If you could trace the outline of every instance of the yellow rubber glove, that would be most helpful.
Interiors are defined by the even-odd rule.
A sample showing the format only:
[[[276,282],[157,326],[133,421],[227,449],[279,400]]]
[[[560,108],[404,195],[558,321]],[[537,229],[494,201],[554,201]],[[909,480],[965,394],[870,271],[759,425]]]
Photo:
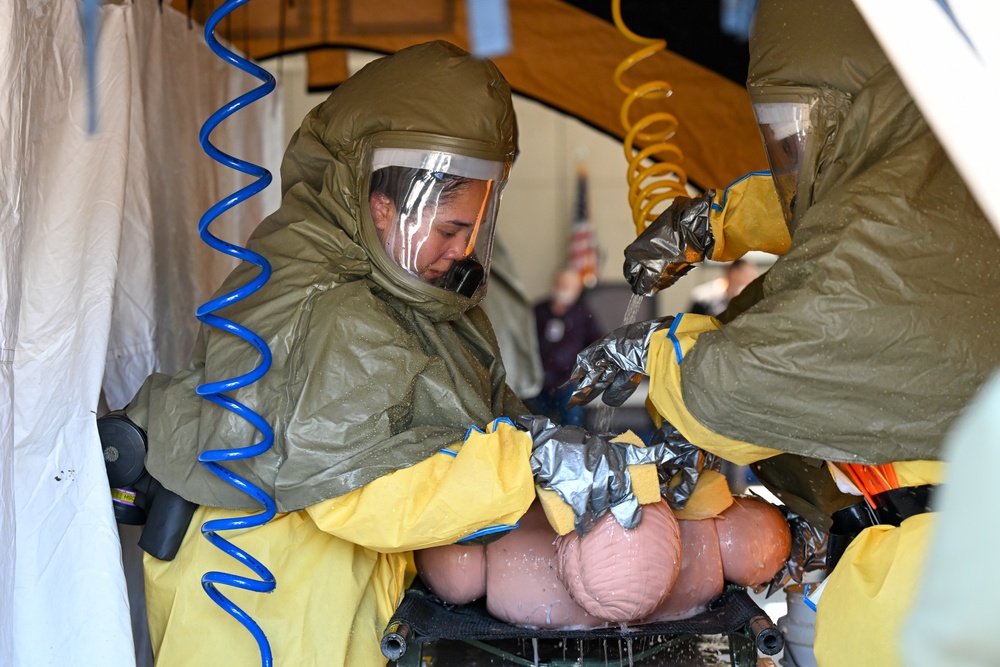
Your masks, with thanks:
[[[778,255],[784,254],[790,247],[791,239],[770,172],[752,172],[739,179],[714,197],[709,218],[714,244],[709,258],[715,261],[732,261],[738,259],[750,251],[760,251]]]

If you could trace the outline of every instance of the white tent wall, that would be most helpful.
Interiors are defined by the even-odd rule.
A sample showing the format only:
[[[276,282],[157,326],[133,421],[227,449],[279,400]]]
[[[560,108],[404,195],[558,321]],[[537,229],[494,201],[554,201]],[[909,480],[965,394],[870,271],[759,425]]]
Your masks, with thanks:
[[[20,236],[21,228],[17,214],[17,193],[20,183],[19,173],[15,169],[21,152],[19,140],[22,134],[20,111],[22,84],[17,74],[21,69],[24,55],[20,48],[26,42],[21,3],[0,3],[0,80],[5,85],[0,85],[0,196],[0,664],[13,665],[13,609],[15,520],[13,494],[13,360],[17,329],[17,316],[21,283],[17,270],[20,263]]]
[[[194,310],[218,285],[235,261],[209,249],[196,238],[198,220],[207,208],[251,180],[207,158],[196,141],[199,127],[216,109],[259,82],[215,57],[183,16],[151,0],[102,5],[97,56],[97,131],[88,135],[84,44],[76,2],[35,0],[0,4],[0,379],[0,666],[99,665],[110,667],[135,664],[122,560],[95,423],[103,387],[110,409],[123,407],[152,369],[172,371],[186,363],[197,327]],[[211,139],[224,151],[275,170],[282,153],[280,104],[274,94],[227,120]],[[228,241],[243,243],[251,229],[278,204],[276,185],[222,217],[212,232]]]
[[[996,186],[996,157],[1000,148],[1000,133],[995,131],[995,113],[1000,97],[1000,43],[996,38],[1000,23],[1000,3],[976,0],[853,0],[933,130],[980,206],[1000,235],[1000,190]]]

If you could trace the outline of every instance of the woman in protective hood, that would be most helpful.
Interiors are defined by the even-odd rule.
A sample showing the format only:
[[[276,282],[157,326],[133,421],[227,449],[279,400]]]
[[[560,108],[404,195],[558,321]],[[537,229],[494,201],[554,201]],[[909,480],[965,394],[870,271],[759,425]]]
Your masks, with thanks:
[[[281,167],[283,203],[252,235],[248,247],[268,259],[274,274],[258,292],[218,313],[257,332],[274,355],[270,372],[233,396],[265,417],[274,430],[274,446],[258,456],[225,465],[274,497],[279,514],[271,522],[229,538],[272,570],[278,586],[271,595],[225,591],[265,631],[277,664],[384,665],[378,642],[404,590],[405,551],[451,543],[515,524],[534,499],[530,435],[499,419],[527,412],[506,385],[493,331],[478,304],[485,293],[497,206],[517,145],[509,86],[495,67],[443,42],[411,47],[367,65],[309,114],[290,142]],[[262,438],[250,422],[194,394],[198,384],[250,372],[260,361],[257,349],[220,330],[203,327],[190,368],[173,377],[155,374],[147,380],[125,412],[148,436],[147,470],[162,486],[199,506],[172,561],[145,556],[146,595],[151,638],[157,662],[164,665],[255,664],[261,659],[253,637],[230,621],[201,588],[204,572],[239,570],[238,563],[197,534],[206,519],[248,515],[258,504],[199,465],[199,452],[251,446]],[[223,295],[255,278],[258,268],[245,264],[234,271],[219,290]]]

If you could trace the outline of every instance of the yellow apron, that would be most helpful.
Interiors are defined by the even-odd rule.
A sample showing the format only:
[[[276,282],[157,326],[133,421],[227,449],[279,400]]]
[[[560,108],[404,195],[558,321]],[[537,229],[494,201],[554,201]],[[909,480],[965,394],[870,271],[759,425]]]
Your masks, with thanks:
[[[487,434],[473,430],[465,441],[414,466],[386,475],[351,493],[313,505],[302,511],[279,515],[263,527],[219,533],[261,561],[276,576],[276,590],[266,595],[225,587],[218,589],[251,616],[262,628],[270,644],[275,664],[300,667],[345,665],[351,667],[386,665],[379,647],[380,637],[403,593],[410,550],[452,543],[484,527],[515,524],[535,497],[529,461],[531,437],[502,421]],[[210,599],[201,587],[201,576],[209,570],[249,575],[249,571],[200,536],[201,524],[210,519],[247,514],[202,506],[196,513],[175,560],[167,562],[144,557],[148,622],[157,666],[260,665],[259,649],[251,634]]]

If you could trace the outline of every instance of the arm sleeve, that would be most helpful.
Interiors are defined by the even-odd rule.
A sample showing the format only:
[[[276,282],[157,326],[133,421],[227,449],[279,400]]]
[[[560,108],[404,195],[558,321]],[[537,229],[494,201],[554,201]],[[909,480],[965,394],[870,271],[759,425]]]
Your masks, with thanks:
[[[681,388],[680,362],[702,332],[718,330],[722,325],[715,318],[702,315],[682,314],[677,316],[669,329],[654,333],[650,340],[646,370],[650,380],[648,404],[655,413],[672,425],[693,444],[738,465],[744,465],[780,454],[780,451],[733,439],[711,431],[695,419],[684,404]]]
[[[714,239],[714,245],[710,259],[717,261],[732,261],[741,257],[750,251],[760,251],[781,255],[788,251],[791,241],[788,229],[770,172],[753,172],[743,177],[715,196],[711,208],[710,223]]]
[[[529,459],[532,445],[530,436],[502,418],[492,423],[485,432],[471,428],[463,441],[434,455],[415,465],[383,476],[352,492],[311,506],[306,510],[320,529],[352,543],[381,552],[397,552],[451,544],[483,528],[515,525],[534,499],[534,484]]]

